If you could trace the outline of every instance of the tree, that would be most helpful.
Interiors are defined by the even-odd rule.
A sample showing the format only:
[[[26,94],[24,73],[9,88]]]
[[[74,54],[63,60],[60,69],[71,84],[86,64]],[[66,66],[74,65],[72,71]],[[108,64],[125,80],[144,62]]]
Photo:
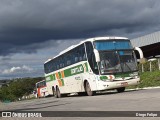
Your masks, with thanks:
[[[43,77],[39,77],[37,78],[26,78],[16,79],[12,81],[14,82],[10,82],[9,86],[4,86],[1,88],[0,89],[0,100],[4,101],[5,100],[9,100],[13,101],[17,100],[17,99],[22,97],[22,96],[31,94],[32,92],[35,88],[35,86],[36,82],[40,81],[44,79]]]

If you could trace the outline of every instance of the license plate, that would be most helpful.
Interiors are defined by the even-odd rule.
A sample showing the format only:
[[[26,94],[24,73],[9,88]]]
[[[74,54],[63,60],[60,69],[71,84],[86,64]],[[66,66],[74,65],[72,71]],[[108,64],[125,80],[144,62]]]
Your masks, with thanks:
[[[128,83],[127,82],[123,82],[122,84],[121,82],[121,86],[128,86]]]

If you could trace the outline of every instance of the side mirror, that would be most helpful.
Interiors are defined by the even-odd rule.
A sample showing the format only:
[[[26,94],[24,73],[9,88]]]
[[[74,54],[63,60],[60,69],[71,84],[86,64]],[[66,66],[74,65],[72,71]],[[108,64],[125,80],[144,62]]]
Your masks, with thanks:
[[[96,62],[100,62],[100,58],[98,50],[94,49],[94,51]]]
[[[146,58],[142,58],[138,61],[142,64],[143,64],[147,62],[147,59]]]

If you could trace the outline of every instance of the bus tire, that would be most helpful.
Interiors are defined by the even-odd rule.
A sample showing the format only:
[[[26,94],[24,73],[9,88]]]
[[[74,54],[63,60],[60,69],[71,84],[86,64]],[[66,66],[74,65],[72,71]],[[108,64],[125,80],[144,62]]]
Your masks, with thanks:
[[[37,98],[39,99],[40,98],[37,93]]]
[[[125,91],[125,87],[120,87],[122,88],[118,88],[116,89],[118,93],[124,92]]]
[[[57,95],[56,94],[55,88],[53,86],[52,88],[53,96]]]
[[[67,94],[61,94],[61,97],[67,97],[69,95]]]
[[[81,96],[86,96],[87,95],[86,92],[79,92],[78,95]]]
[[[55,97],[57,98],[61,98],[61,94],[58,86],[56,89],[56,92]]]
[[[95,93],[95,91],[92,91],[90,87],[89,82],[87,80],[85,87],[86,92],[88,96],[93,96]]]

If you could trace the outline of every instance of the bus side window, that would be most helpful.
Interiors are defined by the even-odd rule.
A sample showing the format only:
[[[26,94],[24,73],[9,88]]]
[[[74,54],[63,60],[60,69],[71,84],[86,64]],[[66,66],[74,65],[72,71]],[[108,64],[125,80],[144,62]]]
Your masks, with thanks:
[[[83,55],[83,49],[82,44],[79,48],[79,61],[82,61]]]
[[[37,88],[39,88],[40,87],[38,82],[37,84]]]
[[[76,54],[75,57],[75,63],[79,62],[78,61],[78,54]]]
[[[83,56],[83,60],[86,60],[86,54],[84,52]]]
[[[81,47],[81,54],[82,60],[86,60],[86,56],[84,44],[82,44]]]
[[[56,60],[56,70],[60,69],[59,68],[59,62],[60,61]]]
[[[92,55],[92,60],[91,65],[92,63],[92,69],[94,73],[98,74],[98,70],[97,61],[96,63],[94,52]]]
[[[93,52],[93,47],[91,42],[86,42],[86,49],[88,60],[89,61],[90,61],[92,56],[91,56]]]
[[[66,55],[66,66],[70,65],[71,63],[71,57],[69,53]]]
[[[98,68],[97,64],[95,60],[95,56],[93,51],[93,47],[91,42],[86,42],[86,49],[88,61],[89,63],[91,68],[95,74],[98,74]]]
[[[51,63],[49,61],[48,65],[49,63],[49,72],[51,72]]]
[[[60,58],[59,62],[60,60],[60,68],[63,68],[64,66],[64,61],[63,56],[60,56],[59,60]]]
[[[46,82],[44,80],[43,82],[43,86],[46,86]]]
[[[51,62],[51,71],[54,71],[54,63],[52,59]]]
[[[46,74],[48,73],[47,64],[45,62],[44,66],[44,70]]]

